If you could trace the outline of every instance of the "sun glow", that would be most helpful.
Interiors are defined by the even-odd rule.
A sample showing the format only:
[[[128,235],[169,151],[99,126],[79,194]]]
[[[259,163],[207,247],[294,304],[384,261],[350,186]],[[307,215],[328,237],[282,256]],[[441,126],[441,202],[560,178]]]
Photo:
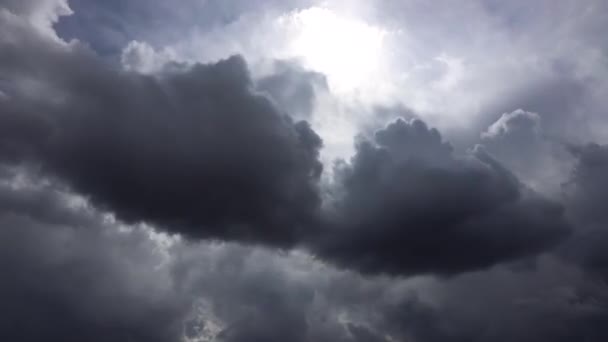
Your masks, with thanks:
[[[382,66],[384,30],[356,19],[339,15],[333,11],[325,8],[315,7],[290,14],[281,20],[288,22],[292,37],[289,46],[289,53],[302,59],[306,67],[318,71],[327,75],[332,90],[340,92],[351,91],[359,88],[365,83],[370,83],[379,72]]]

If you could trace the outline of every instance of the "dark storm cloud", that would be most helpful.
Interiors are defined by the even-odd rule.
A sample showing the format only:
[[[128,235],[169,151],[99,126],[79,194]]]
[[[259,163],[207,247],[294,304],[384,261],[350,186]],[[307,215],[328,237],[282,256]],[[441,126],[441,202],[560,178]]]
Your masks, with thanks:
[[[605,285],[586,278],[574,265],[564,264],[551,258],[543,258],[533,269],[525,271],[515,271],[498,268],[494,270],[470,274],[430,286],[430,293],[425,295],[442,299],[429,301],[419,297],[406,297],[386,307],[383,312],[385,324],[401,332],[403,336],[415,341],[433,342],[446,341],[500,342],[515,341],[529,342],[544,341],[570,341],[575,340],[602,341],[608,336],[604,327],[608,319],[606,307],[608,290]]]
[[[162,287],[158,283],[147,288],[133,277],[142,276],[154,268],[154,264],[137,264],[145,270],[132,267],[124,261],[133,258],[149,259],[153,250],[140,250],[137,245],[119,236],[111,238],[86,230],[75,231],[69,228],[45,225],[24,217],[1,215],[0,220],[0,258],[0,269],[4,275],[0,288],[0,299],[3,303],[0,312],[0,338],[9,341],[178,341],[184,309],[176,297],[161,292],[155,293],[155,286]]]
[[[416,120],[409,122],[399,119],[376,133],[373,141],[363,140],[358,143],[355,155],[348,164],[339,165],[336,170],[339,186],[336,197],[334,237],[322,248],[321,254],[344,265],[372,273],[386,272],[395,274],[436,273],[449,274],[491,266],[496,263],[533,255],[557,242],[569,230],[560,205],[545,199],[524,186],[506,169],[480,148],[462,159],[454,156],[450,145],[443,141],[436,129],[429,129],[422,121]]]
[[[165,247],[150,229],[123,225],[86,205],[74,206],[72,194],[65,192],[48,180],[3,167],[0,180],[0,272],[4,275],[0,287],[0,338],[7,341],[134,341],[178,342],[185,336],[220,341],[242,342],[255,340],[268,341],[366,342],[377,333],[370,319],[352,317],[347,324],[340,321],[335,310],[345,313],[358,310],[364,313],[376,299],[373,294],[382,292],[390,284],[369,282],[353,274],[345,274],[317,263],[309,257],[275,253],[268,250],[229,244],[173,242],[170,247]]]
[[[493,269],[446,279],[422,279],[417,283],[391,278],[360,277],[348,272],[336,272],[332,269],[318,268],[291,256],[280,258],[264,252],[238,248],[221,256],[212,256],[199,249],[183,259],[179,279],[188,280],[193,292],[199,293],[205,300],[200,316],[211,320],[227,322],[218,341],[278,341],[285,340],[322,342],[327,341],[419,341],[423,342],[460,341],[488,342],[493,341],[557,341],[580,340],[601,341],[607,336],[603,326],[608,318],[608,290],[604,284],[596,282],[582,274],[576,265],[564,263],[552,257],[543,257],[531,268],[520,270],[500,266]]]
[[[24,179],[22,174],[9,171],[0,179],[0,273],[4,275],[0,287],[0,336],[1,340],[30,342],[44,341],[178,341],[182,330],[181,322],[189,311],[189,303],[173,292],[170,281],[163,269],[156,266],[162,261],[162,256],[144,231],[121,232],[93,211],[70,204],[69,195],[53,186],[36,178]]]
[[[283,245],[293,244],[314,215],[319,201],[316,184],[321,172],[321,165],[317,158],[321,140],[305,122],[294,123],[288,116],[280,113],[267,98],[254,92],[245,61],[238,56],[213,64],[176,68],[156,77],[118,71],[99,63],[92,54],[78,46],[70,47],[49,43],[27,28],[8,22],[7,38],[0,41],[4,53],[0,67],[0,75],[18,85],[23,80],[33,79],[9,93],[11,100],[1,103],[0,121],[9,134],[2,137],[0,150],[8,151],[7,156],[25,154],[25,161],[40,165],[42,169],[64,180],[68,185],[92,198],[94,203],[114,211],[119,217],[131,222],[144,221],[160,224],[193,236],[232,239]],[[23,38],[23,44],[13,45],[10,38]],[[37,55],[27,59],[19,57],[33,52]]]
[[[205,336],[208,340],[237,342],[260,341],[354,342],[389,341],[524,341],[585,339],[601,342],[604,337],[606,290],[598,284],[586,283],[571,266],[541,264],[538,269],[521,272],[502,269],[477,273],[441,282],[423,282],[417,287],[397,279],[381,278],[366,278],[317,264],[310,258],[235,245],[201,244],[177,244],[163,254],[144,230],[120,231],[115,223],[80,225],[65,221],[61,224],[48,223],[34,212],[29,216],[25,211],[10,213],[5,212],[0,217],[0,271],[11,276],[1,281],[0,337],[8,341],[161,341],[166,342],[181,341],[182,333],[192,338]],[[42,195],[48,188],[28,189]],[[80,216],[90,215],[72,208]]]
[[[214,65],[195,67],[191,70],[158,80],[137,76],[125,79],[129,86],[120,89],[120,78],[107,85],[108,97],[77,105],[57,130],[41,156],[48,159],[50,170],[67,179],[75,187],[128,220],[144,220],[169,225],[192,235],[286,244],[295,242],[297,230],[313,215],[318,203],[315,184],[322,170],[317,157],[322,140],[303,122],[295,124],[276,110],[267,99],[253,93],[244,60],[235,57]],[[87,110],[84,119],[76,116],[81,109]],[[99,111],[91,110],[98,104]]]
[[[507,103],[505,113],[483,135],[483,147],[461,156],[423,121],[396,120],[370,137],[359,139],[353,160],[338,164],[331,188],[318,189],[320,138],[304,123],[296,123],[290,116],[306,116],[315,100],[310,85],[325,87],[319,75],[294,68],[279,69],[258,83],[252,81],[243,58],[234,57],[215,63],[188,67],[175,64],[153,76],[121,71],[100,61],[95,54],[79,44],[65,44],[48,35],[48,25],[59,12],[53,6],[63,1],[0,1],[17,16],[0,11],[0,301],[0,341],[142,341],[176,342],[188,338],[221,342],[284,341],[321,342],[471,342],[604,341],[608,338],[607,237],[604,204],[608,198],[608,147],[599,144],[570,145],[576,167],[564,189],[565,210],[526,187],[503,164],[527,181],[545,176],[533,169],[550,168],[544,122],[566,127],[587,85],[541,86],[522,104]],[[287,246],[302,240],[321,260],[300,251],[280,251],[220,240]],[[150,227],[125,225],[141,221],[161,224],[165,230],[215,240],[170,239]],[[233,13],[260,4],[256,1],[204,2]],[[88,3],[136,12],[145,2],[97,1]],[[415,115],[397,106],[379,114],[384,118]],[[569,231],[564,215],[573,223],[573,235],[556,250],[550,248]],[[407,277],[414,274],[451,275],[447,277]],[[325,191],[332,195],[330,203],[319,203]],[[519,102],[526,90],[505,102]],[[400,276],[370,276],[366,273],[387,273]],[[354,270],[335,269],[331,262]],[[330,221],[318,227],[318,217]],[[521,264],[503,264],[525,258]]]
[[[571,146],[570,149],[576,159],[575,166],[569,182],[564,185],[567,192],[569,205],[577,219],[587,224],[594,225],[603,225],[608,223],[608,213],[605,209],[605,204],[608,199],[608,179],[606,176],[608,173],[608,147],[597,144],[590,144],[581,146]]]
[[[275,61],[273,73],[256,81],[256,85],[257,89],[268,94],[276,103],[279,108],[298,119],[309,119],[314,109],[316,99],[319,93],[328,93],[329,89],[326,77],[322,74],[304,69],[295,62],[285,61]]]
[[[279,254],[266,250],[227,244],[177,244],[163,252],[145,230],[134,229],[121,231],[117,222],[105,221],[96,213],[69,206],[66,195],[49,184],[38,184],[34,178],[24,184],[13,181],[29,199],[21,194],[5,192],[4,197],[22,203],[19,210],[10,208],[1,203],[3,210],[0,214],[0,271],[11,276],[1,281],[0,337],[9,341],[99,341],[116,340],[173,342],[181,340],[182,335],[234,342],[261,341],[368,342],[413,340],[423,342],[446,341],[563,341],[585,339],[600,341],[605,337],[607,291],[602,285],[585,280],[573,266],[541,261],[535,269],[523,271],[497,269],[413,286],[399,279],[365,277],[324,266],[302,255]],[[64,218],[60,223],[39,212],[37,201],[51,197],[55,210]],[[9,170],[1,181],[7,184],[20,174]],[[69,219],[66,212],[80,219]]]
[[[569,180],[564,185],[565,200],[571,217],[577,224],[577,231],[574,237],[564,246],[564,253],[578,261],[590,272],[603,278],[608,277],[608,232],[607,228],[608,220],[608,214],[605,209],[608,198],[608,147],[604,145],[594,144],[570,146],[570,150],[576,160],[575,165]]]
[[[516,177],[480,149],[462,158],[455,157],[449,144],[443,141],[439,133],[419,121],[396,121],[376,134],[373,141],[360,140],[353,161],[336,168],[335,211],[321,212],[321,193],[317,187],[322,169],[318,157],[322,142],[306,122],[296,122],[276,108],[269,99],[256,91],[243,57],[233,57],[213,64],[169,65],[162,73],[151,75],[120,71],[99,61],[94,53],[78,44],[67,45],[53,42],[11,16],[0,22],[4,28],[0,46],[6,52],[0,59],[0,76],[12,85],[7,92],[9,100],[1,102],[0,127],[6,127],[0,143],[6,161],[35,166],[91,200],[94,205],[110,211],[126,222],[148,222],[191,237],[258,243],[286,248],[300,242],[328,259],[364,272],[386,272],[396,274],[436,273],[449,274],[468,271],[535,254],[554,244],[567,230],[560,206],[544,199],[520,184]],[[310,83],[326,84],[321,76],[286,66],[257,84],[289,107],[299,107],[292,102],[305,99],[303,109],[311,104]],[[276,93],[292,85],[297,88],[293,94]]]

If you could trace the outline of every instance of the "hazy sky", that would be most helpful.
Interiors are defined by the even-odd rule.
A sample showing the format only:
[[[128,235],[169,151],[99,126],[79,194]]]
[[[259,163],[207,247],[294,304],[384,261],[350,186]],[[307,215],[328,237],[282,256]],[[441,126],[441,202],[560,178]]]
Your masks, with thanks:
[[[601,0],[525,1],[319,0],[0,0],[0,341],[251,342],[469,342],[606,341],[608,337],[608,107],[608,2]]]

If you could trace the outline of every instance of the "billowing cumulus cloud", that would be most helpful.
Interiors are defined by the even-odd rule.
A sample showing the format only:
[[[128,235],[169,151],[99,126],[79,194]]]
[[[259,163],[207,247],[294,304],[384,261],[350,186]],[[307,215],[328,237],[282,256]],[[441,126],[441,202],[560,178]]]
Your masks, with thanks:
[[[466,2],[265,0],[199,1],[0,0],[0,307],[0,339],[10,341],[73,341],[246,342],[257,341],[346,342],[525,341],[604,341],[608,336],[608,271],[606,216],[608,154],[605,111],[608,87],[604,36],[608,15],[604,1],[470,1]]]
[[[132,222],[145,221],[169,226],[178,231],[201,237],[227,238],[283,245],[293,244],[302,230],[312,223],[319,200],[316,187],[322,168],[317,158],[322,142],[306,122],[295,122],[276,108],[269,99],[255,92],[244,60],[237,56],[214,64],[177,68],[156,77],[110,70],[84,52],[63,48],[43,60],[49,69],[40,77],[32,76],[53,99],[43,99],[37,108],[27,108],[30,104],[15,99],[3,105],[2,126],[9,129],[1,148],[9,154],[24,154],[24,161],[36,164],[92,198],[94,202],[116,212],[118,216]],[[33,72],[28,62],[9,57],[14,66],[3,73],[10,79],[19,77],[14,71]],[[15,48],[5,43],[6,52],[15,57],[29,46]],[[25,90],[16,89],[15,97],[29,97]],[[36,33],[23,33],[27,37],[37,38]],[[57,96],[64,99],[53,104]]]
[[[349,163],[340,164],[336,172],[339,184],[336,193],[334,235],[322,252],[344,264],[369,272],[407,273],[436,272],[449,274],[489,266],[499,262],[535,254],[559,240],[568,230],[561,205],[542,198],[519,182],[515,176],[480,148],[463,157],[455,156],[450,145],[443,141],[437,130],[428,128],[422,121],[414,120],[409,122],[399,119],[376,133],[372,141],[363,140],[358,143],[356,154]]]
[[[495,122],[490,125],[481,135],[481,141],[486,149],[494,156],[512,170],[528,185],[539,191],[553,195],[561,191],[562,184],[568,180],[570,171],[573,166],[573,159],[567,148],[567,143],[565,139],[550,135],[545,128],[540,114],[519,109],[509,113],[505,113]]]
[[[39,166],[97,204],[129,222],[147,222],[194,237],[259,243],[282,247],[302,243],[332,260],[367,272],[412,273],[453,273],[479,268],[537,253],[550,246],[568,230],[559,205],[545,200],[520,184],[514,175],[482,151],[458,159],[436,130],[427,128],[423,122],[398,120],[375,134],[375,142],[360,141],[351,164],[337,168],[335,174],[336,211],[322,210],[319,180],[323,168],[317,158],[323,142],[306,122],[295,122],[255,89],[244,60],[236,56],[214,64],[172,65],[156,76],[109,70],[77,46],[58,46],[59,51],[49,51],[49,73],[35,79],[49,95],[65,97],[63,101],[42,100],[38,108],[21,108],[27,101],[10,101],[2,118],[5,127],[10,127],[3,147],[11,159]],[[265,88],[281,107],[288,106],[290,94],[279,93],[299,78],[303,87],[311,86],[307,78],[320,78],[313,73],[295,72],[285,66],[278,73],[260,80],[257,88]],[[61,88],[50,89],[57,74],[69,64],[77,70],[63,76]],[[12,71],[17,67],[29,72],[30,65],[15,58],[7,77],[17,78]],[[304,98],[310,107],[314,94],[291,95]],[[28,97],[27,91],[16,89],[16,97]],[[460,250],[473,243],[470,255]],[[16,32],[36,38],[36,32]]]

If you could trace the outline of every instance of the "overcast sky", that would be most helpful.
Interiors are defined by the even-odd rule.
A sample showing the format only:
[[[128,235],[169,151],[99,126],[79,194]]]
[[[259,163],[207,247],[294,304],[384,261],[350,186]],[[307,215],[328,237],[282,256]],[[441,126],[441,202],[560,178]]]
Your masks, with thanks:
[[[249,342],[471,342],[608,341],[608,141],[608,2],[601,0],[466,0],[460,1],[368,0],[0,0],[0,341]]]

